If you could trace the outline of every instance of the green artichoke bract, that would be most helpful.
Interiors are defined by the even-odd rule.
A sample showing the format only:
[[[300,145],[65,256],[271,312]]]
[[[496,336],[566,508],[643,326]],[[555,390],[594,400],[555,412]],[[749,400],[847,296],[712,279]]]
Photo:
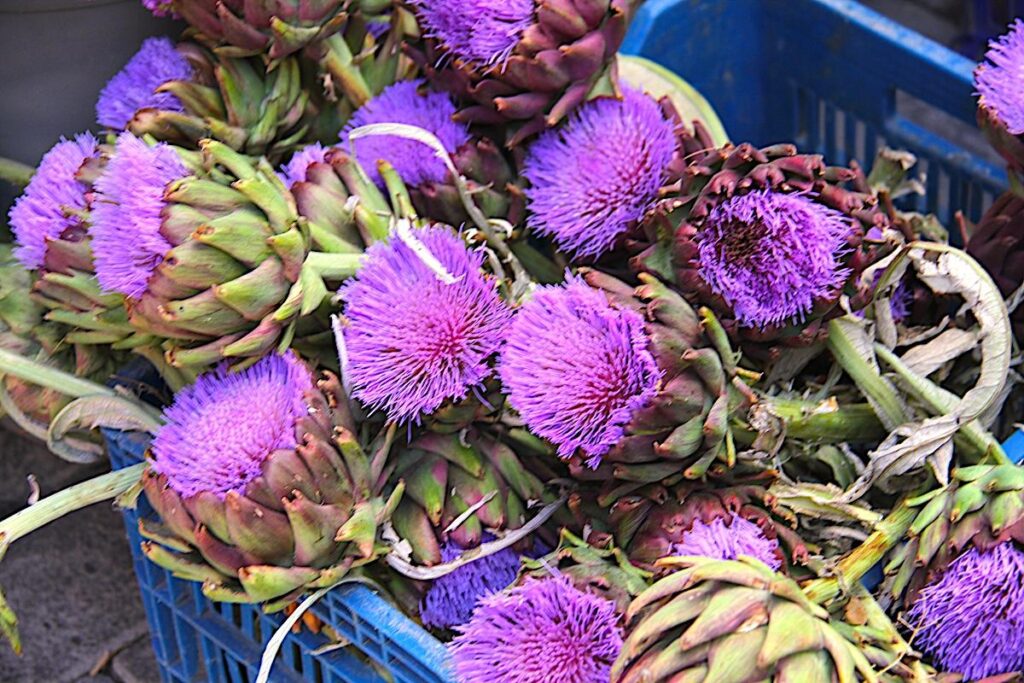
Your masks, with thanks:
[[[685,568],[658,581],[634,600],[627,613],[627,635],[621,653],[612,670],[612,683],[639,683],[647,681],[671,681],[676,682],[713,680],[722,683],[752,683],[762,681],[805,683],[823,683],[885,680],[877,669],[850,637],[831,620],[827,611],[807,599],[796,582],[753,559],[725,561],[691,557],[666,559],[665,565]]]
[[[204,593],[214,600],[269,603],[269,608],[282,607],[306,589],[334,585],[352,568],[371,562],[387,550],[378,535],[401,495],[400,485],[386,496],[383,468],[395,430],[381,430],[365,447],[356,436],[361,427],[353,419],[337,377],[326,372],[314,385],[306,368],[296,358],[271,355],[237,374],[224,371],[201,376],[195,384],[181,391],[164,415],[167,422],[154,439],[143,483],[146,496],[160,518],[160,523],[140,522],[146,557],[183,578],[202,581]]]

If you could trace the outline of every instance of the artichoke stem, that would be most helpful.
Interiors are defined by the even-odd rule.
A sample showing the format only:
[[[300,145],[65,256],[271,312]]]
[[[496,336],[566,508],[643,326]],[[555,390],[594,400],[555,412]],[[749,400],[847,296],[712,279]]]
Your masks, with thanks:
[[[0,157],[0,179],[19,187],[26,187],[35,171],[33,167],[5,157]]]
[[[883,440],[888,432],[879,420],[870,404],[864,403],[840,405],[829,409],[822,409],[823,404],[819,402],[776,398],[762,398],[758,405],[766,405],[770,412],[784,421],[787,436],[803,440],[827,442],[869,442]]]
[[[875,343],[875,351],[885,364],[898,374],[908,392],[917,400],[929,408],[933,415],[947,414],[953,410],[960,401],[959,397],[912,370],[892,351],[884,345]],[[963,438],[958,442],[964,455],[973,456],[978,462],[987,456],[991,457],[995,464],[1013,464],[999,443],[976,419],[961,426],[959,434]]]
[[[325,279],[332,280],[344,280],[354,275],[358,269],[363,254],[346,254],[315,252],[310,252],[307,256],[305,263]]]
[[[37,385],[54,390],[68,396],[77,397],[96,395],[116,396],[117,394],[110,388],[36,362],[9,351],[0,349],[0,374],[7,374]]]
[[[857,386],[869,399],[879,412],[878,416],[888,429],[893,429],[906,422],[903,403],[892,386],[881,377],[878,371],[859,354],[841,319],[834,319],[829,324],[828,347],[834,358],[848,375],[853,379]]]
[[[524,239],[510,241],[509,247],[526,270],[541,284],[558,284],[564,279],[564,270],[533,247]]]
[[[846,588],[854,585],[874,566],[883,559],[886,554],[904,536],[918,513],[916,509],[908,505],[905,499],[883,520],[877,525],[871,535],[859,546],[842,559],[835,568],[833,577],[814,579],[804,587],[804,592],[811,601],[823,604],[839,596]]]

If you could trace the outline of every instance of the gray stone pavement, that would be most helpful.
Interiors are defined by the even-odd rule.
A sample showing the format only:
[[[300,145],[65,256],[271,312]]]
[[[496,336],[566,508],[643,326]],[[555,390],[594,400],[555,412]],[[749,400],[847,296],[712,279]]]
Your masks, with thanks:
[[[0,683],[158,683],[159,675],[151,649],[145,616],[138,593],[121,516],[109,503],[100,503],[70,515],[12,544],[0,566],[0,583],[19,618],[25,653],[17,658],[5,644],[0,642]],[[106,467],[67,464],[49,453],[42,444],[4,429],[0,434],[0,518],[24,508],[29,492],[26,475],[34,474],[44,495],[102,472]]]

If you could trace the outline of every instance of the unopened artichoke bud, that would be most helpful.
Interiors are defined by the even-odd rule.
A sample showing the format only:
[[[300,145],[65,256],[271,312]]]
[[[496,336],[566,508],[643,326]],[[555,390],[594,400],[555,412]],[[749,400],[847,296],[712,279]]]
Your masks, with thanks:
[[[675,476],[700,478],[716,460],[729,464],[735,459],[729,420],[746,398],[734,391],[728,367],[736,358],[723,359],[705,337],[700,317],[682,297],[649,276],[637,289],[595,270],[563,285],[538,288],[516,314],[502,352],[500,371],[509,402],[530,431],[553,444],[578,478],[600,480],[627,490]]]
[[[920,511],[908,529],[908,541],[893,550],[885,569],[889,576],[887,587],[892,598],[908,604],[914,600],[923,586],[941,574],[955,559],[971,549],[984,554],[1005,543],[1024,544],[1024,467],[1010,464],[997,465],[979,465],[954,469],[949,486],[923,495],[909,502]]]
[[[96,198],[94,183],[100,169],[105,165],[107,152],[90,133],[83,133],[70,140],[61,140],[45,154],[23,195],[17,200],[9,215],[15,243],[13,255],[23,267],[36,273],[31,284],[31,298],[45,308],[45,321],[56,324],[36,329],[35,336],[52,350],[64,345],[73,345],[78,359],[71,367],[80,370],[105,366],[104,356],[120,364],[108,345],[134,347],[146,344],[128,323],[121,294],[103,292],[94,273],[94,258],[88,231]]]
[[[425,74],[439,88],[451,91],[463,104],[457,118],[473,124],[516,124],[506,144],[512,147],[560,121],[601,87],[599,81],[609,78],[615,56],[637,2],[630,0],[565,0],[538,2],[534,0],[461,0],[445,2],[415,0],[411,3],[426,41],[425,52],[416,56]]]
[[[698,124],[696,134],[681,133],[687,168],[661,190],[663,198],[649,211],[628,246],[638,252],[632,262],[636,270],[651,272],[671,281],[692,302],[710,307],[747,354],[773,359],[784,345],[806,345],[820,340],[826,333],[825,321],[843,313],[839,298],[847,294],[851,309],[860,309],[870,300],[871,288],[856,276],[880,257],[883,246],[865,238],[870,229],[884,230],[891,223],[873,194],[857,190],[860,170],[827,166],[819,155],[800,154],[793,145],[784,144],[758,149],[747,143],[708,149]]]
[[[89,231],[95,245],[97,278],[104,291],[125,296],[132,325],[163,340],[168,363],[179,368],[202,368],[226,358],[255,358],[290,342],[302,322],[330,296],[323,279],[339,281],[352,274],[358,264],[359,254],[314,252],[309,226],[298,214],[294,199],[266,161],[248,158],[215,141],[202,142],[202,169],[190,169],[176,150],[162,142],[152,146],[126,132],[119,135],[115,152],[96,185],[98,195]]]
[[[1000,196],[989,209],[978,224],[970,233],[966,246],[967,252],[981,264],[991,276],[1003,296],[1009,298],[1024,282],[1024,198],[1011,191]],[[1024,307],[1018,307],[1011,315],[1011,321],[1018,344],[1024,344]]]
[[[295,356],[269,355],[242,371],[233,372],[224,367],[199,377],[196,383],[181,390],[164,413],[165,423],[153,441],[143,482],[146,496],[160,517],[160,524],[141,522],[146,557],[184,578],[203,582],[204,593],[214,600],[269,603],[270,609],[283,607],[304,591],[333,585],[352,569],[377,559],[386,549],[379,534],[401,495],[400,486],[386,496],[380,458],[371,459],[368,449],[376,456],[389,440],[385,433],[364,448],[356,436],[361,427],[354,422],[337,376],[326,373],[315,383],[305,365]]]
[[[141,137],[149,135],[155,139],[196,149],[202,139],[216,139],[241,152],[267,156],[273,160],[300,144],[310,131],[317,108],[310,102],[309,90],[304,87],[300,66],[297,58],[284,58],[270,70],[260,58],[217,56],[195,43],[185,42],[175,45],[167,38],[149,38],[120,72],[110,80],[97,101],[97,121],[112,129],[126,129]]]
[[[1020,86],[1020,74],[1024,59],[1024,22],[1017,18],[1006,34],[990,42],[983,62],[976,68],[974,76],[976,90],[979,95],[977,116],[979,125],[994,148],[1006,161],[1009,171],[1019,178],[1024,177],[1024,101]]]
[[[620,655],[610,673],[612,683],[640,683],[648,681],[691,681],[712,680],[733,683],[764,680],[779,683],[831,683],[835,681],[879,681],[882,668],[876,668],[860,649],[860,643],[847,637],[831,620],[827,611],[809,600],[796,582],[754,559],[721,560],[693,557],[665,559],[662,564],[684,568],[658,581],[632,603],[626,616],[626,635]]]

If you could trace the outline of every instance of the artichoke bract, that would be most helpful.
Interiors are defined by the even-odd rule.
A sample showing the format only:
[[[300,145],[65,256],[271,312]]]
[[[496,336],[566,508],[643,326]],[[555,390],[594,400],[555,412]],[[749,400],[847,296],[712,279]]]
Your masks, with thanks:
[[[505,143],[512,147],[561,120],[598,88],[601,77],[607,76],[637,1],[628,0],[561,0],[538,2],[534,0],[461,0],[445,2],[415,0],[411,4],[427,41],[423,53],[416,56],[425,74],[438,88],[449,90],[464,103],[457,117],[466,122],[484,124],[516,124]]]
[[[891,222],[867,187],[860,169],[828,167],[819,155],[800,154],[793,145],[783,144],[760,149],[748,144],[708,147],[710,139],[698,123],[695,134],[680,133],[686,165],[662,190],[663,197],[649,212],[635,232],[633,265],[637,270],[655,273],[672,282],[688,299],[711,308],[748,355],[778,356],[778,345],[806,345],[821,339],[826,333],[823,322],[843,312],[839,299],[846,294],[854,311],[868,302],[871,290],[856,275],[880,257],[880,246],[864,239],[887,229]]]
[[[105,291],[124,294],[132,325],[163,340],[168,363],[179,368],[202,368],[225,358],[254,358],[291,341],[300,318],[318,309],[328,295],[322,274],[341,280],[355,270],[361,245],[348,245],[348,253],[310,252],[314,245],[310,226],[297,212],[295,200],[265,160],[250,159],[213,140],[202,143],[202,168],[192,171],[175,149],[163,143],[152,146],[126,132],[119,136],[115,152],[97,183],[98,197],[90,230],[96,249],[96,274]]]
[[[270,355],[243,371],[231,372],[224,368],[199,377],[196,383],[180,391],[164,414],[167,421],[154,439],[143,483],[146,495],[162,523],[141,522],[145,553],[150,559],[181,577],[204,582],[203,591],[214,600],[270,603],[270,607],[282,607],[305,589],[333,585],[352,568],[374,560],[386,549],[378,535],[402,493],[399,486],[386,498],[382,470],[389,440],[384,432],[371,444],[373,459],[356,435],[361,429],[353,420],[337,377],[325,372],[316,383],[298,357]]]
[[[672,566],[689,566],[660,580],[636,598],[627,612],[627,629],[622,651],[611,672],[612,683],[642,683],[648,681],[690,681],[713,680],[725,683],[752,683],[756,681],[774,681],[780,683],[831,683],[835,681],[879,681],[879,672],[859,648],[857,640],[850,638],[830,620],[828,612],[808,599],[795,581],[750,558],[728,561],[693,557],[668,560]]]

